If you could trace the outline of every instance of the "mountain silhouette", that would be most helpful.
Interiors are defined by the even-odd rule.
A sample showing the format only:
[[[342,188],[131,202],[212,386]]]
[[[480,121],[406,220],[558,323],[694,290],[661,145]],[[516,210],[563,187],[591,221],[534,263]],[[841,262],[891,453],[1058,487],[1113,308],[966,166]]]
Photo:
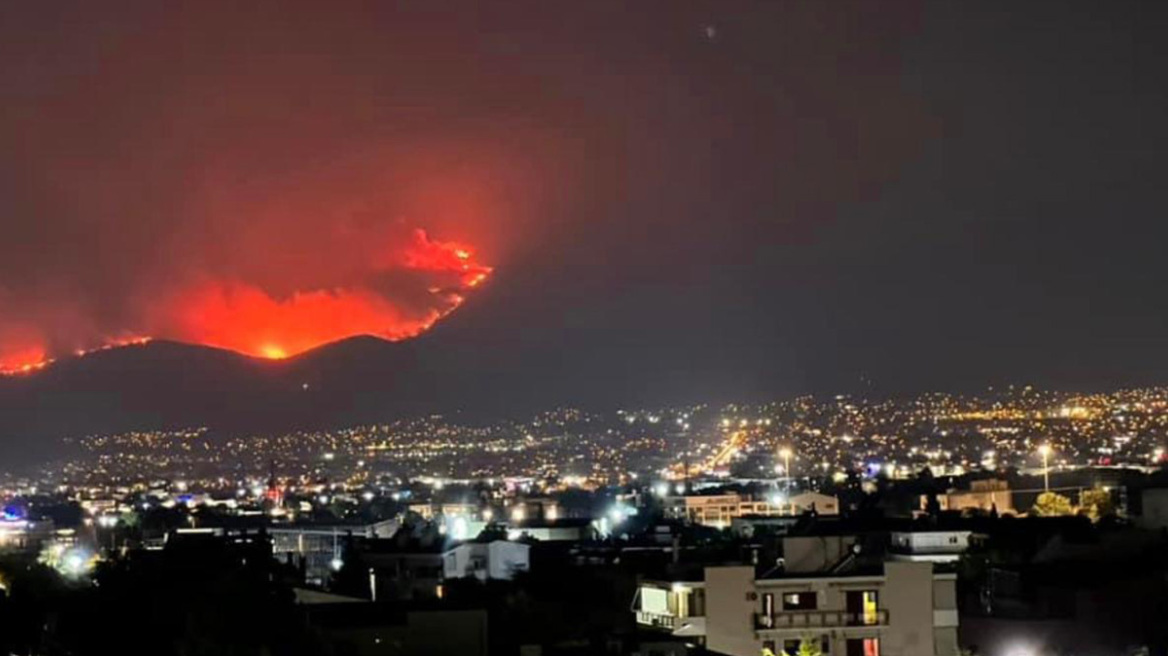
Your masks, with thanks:
[[[268,433],[344,426],[457,409],[466,378],[443,368],[450,358],[426,355],[443,349],[424,337],[397,343],[363,336],[328,344],[285,360],[265,360],[215,348],[160,340],[138,345],[102,350],[80,357],[62,359],[36,373],[0,378],[0,443],[13,461],[54,456],[61,438],[133,430],[167,429],[206,426],[224,434]]]
[[[510,310],[511,305],[487,289],[421,336],[395,343],[369,336],[351,337],[280,361],[256,358],[217,348],[160,340],[62,359],[35,373],[0,378],[0,445],[9,461],[35,462],[60,452],[61,438],[127,431],[207,427],[216,434],[233,436],[344,427],[438,413],[466,420],[513,418],[566,403],[596,407],[625,402],[643,389],[658,390],[662,385],[645,385],[633,371],[605,366],[612,358],[580,347],[565,326],[527,330],[528,323],[553,321],[554,313],[533,316]],[[677,380],[689,385],[694,378],[677,376]]]

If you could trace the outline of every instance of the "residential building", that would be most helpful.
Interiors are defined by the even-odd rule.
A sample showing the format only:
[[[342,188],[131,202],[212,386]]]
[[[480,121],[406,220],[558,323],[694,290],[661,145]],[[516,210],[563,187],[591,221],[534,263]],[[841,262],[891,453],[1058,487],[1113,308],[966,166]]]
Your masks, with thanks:
[[[968,530],[933,530],[931,531],[908,531],[892,532],[890,538],[890,549],[891,557],[896,560],[921,561],[940,563],[950,563],[957,562],[962,554],[968,549],[972,532]]]
[[[642,582],[638,588],[636,597],[633,604],[638,625],[667,632],[677,637],[704,639],[706,611],[704,581],[668,582]]]
[[[755,514],[732,518],[731,523],[731,531],[738,537],[744,539],[751,539],[765,533],[781,535],[786,533],[799,522],[799,517],[791,515],[759,515]]]
[[[819,638],[823,654],[834,656],[956,656],[957,644],[956,574],[936,573],[932,563],[885,562],[881,572],[828,576],[787,576],[757,580],[754,567],[707,567],[705,575],[706,612],[706,647],[713,651],[733,656],[756,656],[770,652],[794,654],[802,638]]]
[[[735,518],[753,516],[775,516],[798,515],[810,512],[826,515],[837,515],[839,511],[838,501],[835,497],[814,492],[804,492],[787,498],[779,495],[767,500],[754,500],[735,493],[708,495],[690,495],[665,497],[664,502],[666,516],[677,519],[686,519],[694,523],[717,528],[731,527]]]
[[[800,515],[809,512],[813,512],[819,515],[826,515],[830,516],[839,514],[839,503],[837,497],[809,491],[793,495],[783,504],[790,514]]]
[[[646,629],[661,631],[703,644],[708,650],[729,656],[756,656],[769,653],[794,655],[803,639],[817,639],[825,656],[957,656],[957,621],[956,574],[937,572],[931,562],[887,562],[872,571],[841,574],[786,574],[761,579],[753,566],[729,566],[705,567],[703,581],[649,582],[640,585],[634,604],[637,623]]]
[[[480,515],[480,506],[476,503],[437,503],[425,502],[412,504],[408,506],[409,511],[416,513],[426,520],[431,521],[441,516],[448,517],[463,516],[461,517],[475,518]]]
[[[1013,503],[1013,496],[1007,481],[998,479],[987,479],[972,482],[969,490],[950,490],[944,494],[938,495],[938,503],[941,511],[957,511],[974,510],[988,513],[994,510],[1001,515],[1017,513]],[[922,510],[927,510],[928,498],[922,495],[920,502]]]
[[[530,564],[530,545],[502,540],[493,540],[488,542],[469,541],[456,545],[443,554],[444,570],[445,579],[475,578],[481,581],[494,580],[511,580],[516,573],[529,571]]]
[[[373,538],[388,538],[397,531],[399,524],[395,519],[364,525],[343,524],[329,525],[313,524],[282,526],[273,526],[267,529],[272,541],[273,554],[277,559],[303,565],[306,583],[320,585],[327,581],[331,571],[338,567],[345,541],[350,537]]]
[[[408,600],[437,598],[441,596],[444,567],[443,551],[420,548],[404,550],[383,550],[375,548],[361,553],[361,564],[372,570],[370,577],[371,597],[376,601],[391,600],[403,601]]]
[[[741,496],[735,493],[729,494],[669,496],[664,499],[666,516],[679,519],[686,519],[694,523],[719,528],[729,527],[733,518],[740,516],[742,500]]]
[[[506,524],[507,536],[508,540],[517,540],[523,538],[528,538],[543,541],[583,541],[593,538],[597,531],[591,519],[561,519],[552,521],[546,520],[528,520],[517,522],[510,522]]]
[[[61,537],[62,532],[55,529],[54,523],[50,520],[40,520],[36,521],[6,516],[0,518],[0,550],[21,550],[34,551],[40,548],[44,544]],[[70,529],[68,533],[73,534]]]

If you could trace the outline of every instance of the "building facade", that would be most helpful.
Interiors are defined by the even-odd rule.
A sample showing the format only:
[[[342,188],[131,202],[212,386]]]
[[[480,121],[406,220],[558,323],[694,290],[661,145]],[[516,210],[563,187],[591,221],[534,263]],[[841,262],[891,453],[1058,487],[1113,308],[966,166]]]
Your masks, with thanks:
[[[516,573],[528,571],[530,566],[530,545],[502,540],[495,540],[490,542],[480,542],[472,541],[459,544],[450,549],[443,555],[445,579],[475,578],[481,581],[494,580],[512,580]]]
[[[967,530],[937,530],[935,531],[915,531],[893,532],[890,537],[890,552],[895,560],[924,561],[939,563],[955,563],[968,548],[972,532]]]
[[[826,576],[815,575],[757,579],[754,566],[706,567],[702,583],[682,582],[667,585],[655,583],[642,584],[633,607],[640,625],[694,638],[711,651],[729,656],[754,656],[785,653],[793,656],[803,639],[818,640],[824,656],[956,656],[958,619],[955,574],[935,572],[932,562],[885,562],[881,573]]]
[[[996,479],[972,481],[970,491],[950,490],[946,494],[938,495],[939,508],[944,511],[958,511],[973,510],[987,513],[995,510],[1002,515],[1017,513],[1013,501],[1013,495],[1007,481]],[[927,510],[927,497],[921,496],[921,510]]]
[[[344,543],[350,537],[373,538],[388,538],[397,531],[399,524],[396,520],[387,520],[367,525],[304,525],[274,526],[267,529],[272,541],[273,554],[278,560],[294,563],[303,563],[306,583],[320,585],[325,583],[341,558]]]
[[[685,519],[697,524],[718,528],[729,528],[736,518],[751,516],[789,516],[812,512],[824,515],[836,515],[840,511],[836,497],[813,492],[804,492],[787,498],[780,495],[768,500],[756,500],[737,494],[697,495],[671,496],[664,499],[665,515],[677,519]]]

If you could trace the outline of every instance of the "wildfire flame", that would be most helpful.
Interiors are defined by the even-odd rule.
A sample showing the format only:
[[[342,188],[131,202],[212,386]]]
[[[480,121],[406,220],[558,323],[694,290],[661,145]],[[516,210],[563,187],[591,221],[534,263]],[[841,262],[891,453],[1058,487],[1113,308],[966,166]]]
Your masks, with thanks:
[[[229,349],[255,357],[277,360],[291,357],[320,345],[357,335],[372,335],[393,341],[407,339],[423,333],[464,303],[468,291],[481,285],[493,270],[475,261],[473,249],[461,243],[434,241],[424,231],[415,229],[404,252],[394,252],[372,265],[368,278],[345,285],[298,291],[286,297],[274,296],[258,286],[240,281],[209,280],[176,291],[147,321],[151,337],[139,336],[105,339],[99,346],[74,349],[73,354],[79,358],[100,350],[147,343],[153,338],[170,339]],[[33,373],[55,361],[47,346],[37,345],[0,353],[0,376]],[[428,283],[422,287],[423,298],[408,307],[380,291],[378,284],[388,285],[401,276],[424,276]]]

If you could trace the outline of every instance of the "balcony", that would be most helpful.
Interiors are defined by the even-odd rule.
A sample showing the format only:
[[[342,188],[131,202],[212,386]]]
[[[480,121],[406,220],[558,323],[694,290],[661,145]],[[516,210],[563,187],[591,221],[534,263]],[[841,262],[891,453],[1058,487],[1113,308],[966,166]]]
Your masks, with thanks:
[[[667,629],[672,631],[677,625],[678,618],[673,615],[643,611],[636,611],[636,623],[657,628]]]
[[[773,630],[831,628],[849,627],[888,626],[888,611],[882,609],[872,613],[860,613],[844,611],[831,611],[827,610],[779,612],[770,616],[759,613],[755,615],[755,629],[760,631]]]
[[[636,620],[639,625],[668,630],[675,636],[686,637],[705,636],[705,616],[676,617],[672,615],[642,611],[636,611]]]

